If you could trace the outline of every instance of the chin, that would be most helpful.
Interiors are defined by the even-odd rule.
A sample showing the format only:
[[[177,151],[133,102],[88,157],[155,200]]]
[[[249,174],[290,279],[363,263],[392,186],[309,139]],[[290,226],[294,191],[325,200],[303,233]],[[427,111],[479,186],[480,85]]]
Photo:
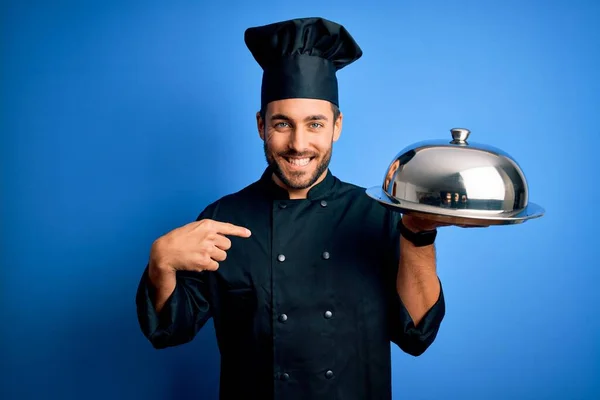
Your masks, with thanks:
[[[308,179],[296,180],[298,179],[294,179],[290,180],[287,180],[286,185],[287,186],[291,189],[296,190],[303,190],[308,188],[311,187],[316,179],[306,180]]]
[[[309,171],[287,171],[284,169],[279,168],[278,172],[278,176],[283,183],[287,186],[292,189],[305,189],[311,186],[318,178],[316,175],[316,171],[314,168]]]

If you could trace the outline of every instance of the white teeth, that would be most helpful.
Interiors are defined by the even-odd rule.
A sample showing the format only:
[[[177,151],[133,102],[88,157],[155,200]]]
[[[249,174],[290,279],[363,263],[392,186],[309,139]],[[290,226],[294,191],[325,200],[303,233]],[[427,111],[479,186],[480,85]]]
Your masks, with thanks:
[[[288,160],[292,165],[297,166],[305,166],[309,163],[310,159],[311,158],[303,158],[301,159],[288,159]]]

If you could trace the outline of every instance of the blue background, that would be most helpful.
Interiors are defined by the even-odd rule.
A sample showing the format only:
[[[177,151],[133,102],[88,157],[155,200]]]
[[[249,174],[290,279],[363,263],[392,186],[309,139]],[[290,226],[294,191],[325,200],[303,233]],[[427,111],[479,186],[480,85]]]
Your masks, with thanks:
[[[257,180],[265,165],[254,118],[259,106],[261,72],[243,43],[243,31],[247,27],[300,16],[323,16],[343,23],[363,47],[364,58],[339,73],[341,106],[346,118],[342,137],[334,148],[332,171],[341,178],[367,187],[381,183],[386,166],[399,150],[419,140],[447,138],[451,127],[469,127],[473,140],[502,148],[518,160],[529,181],[531,200],[546,207],[546,216],[519,226],[479,229],[443,228],[438,237],[438,264],[448,303],[447,315],[436,343],[418,359],[393,350],[394,399],[600,399],[599,263],[596,257],[599,193],[598,167],[600,80],[600,3],[591,1],[405,1],[361,3],[304,0],[300,2],[173,1],[169,2],[3,2],[1,29],[1,221],[2,370],[1,399],[216,399],[218,380],[218,357],[212,322],[188,345],[156,352],[140,333],[135,313],[134,293],[154,238],[193,219],[211,201]]]

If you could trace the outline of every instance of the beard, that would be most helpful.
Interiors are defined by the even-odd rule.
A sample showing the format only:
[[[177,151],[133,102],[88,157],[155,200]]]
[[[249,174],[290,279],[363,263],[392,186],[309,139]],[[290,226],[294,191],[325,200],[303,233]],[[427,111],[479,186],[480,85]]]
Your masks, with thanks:
[[[294,150],[290,150],[274,154],[268,148],[266,141],[263,141],[263,148],[266,160],[268,165],[272,171],[281,181],[287,187],[294,190],[302,190],[311,187],[321,176],[328,168],[330,163],[332,152],[332,145],[320,159],[318,153],[298,152]],[[276,161],[284,157],[310,157],[317,161],[317,166],[312,172],[308,171],[286,173],[280,163],[286,163],[286,160]]]

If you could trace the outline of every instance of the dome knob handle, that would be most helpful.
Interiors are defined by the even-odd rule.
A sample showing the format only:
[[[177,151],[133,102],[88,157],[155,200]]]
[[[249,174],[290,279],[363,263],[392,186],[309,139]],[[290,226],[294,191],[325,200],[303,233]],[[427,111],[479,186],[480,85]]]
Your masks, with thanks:
[[[453,139],[451,143],[454,144],[467,144],[467,138],[469,137],[470,133],[471,132],[467,129],[461,128],[452,128],[451,131],[452,137]]]

